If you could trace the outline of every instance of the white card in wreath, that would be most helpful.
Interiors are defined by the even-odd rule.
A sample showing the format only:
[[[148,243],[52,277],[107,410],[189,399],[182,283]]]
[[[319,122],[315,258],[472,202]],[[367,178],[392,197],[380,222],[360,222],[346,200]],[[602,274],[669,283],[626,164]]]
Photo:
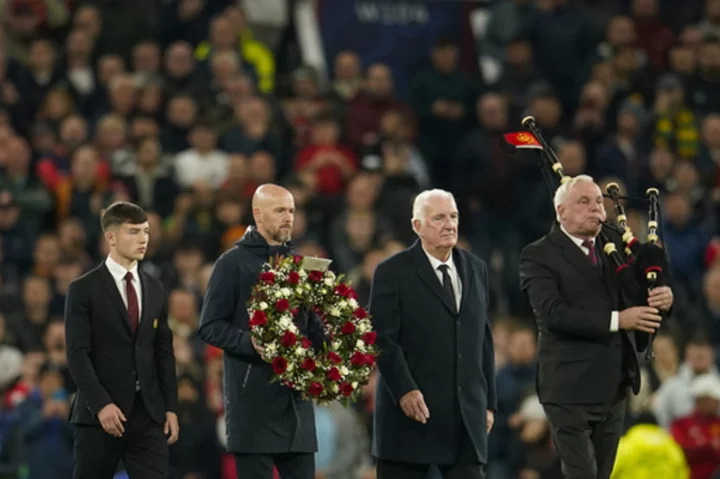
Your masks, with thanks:
[[[333,260],[323,258],[315,257],[304,257],[301,266],[303,270],[310,271],[326,271]]]

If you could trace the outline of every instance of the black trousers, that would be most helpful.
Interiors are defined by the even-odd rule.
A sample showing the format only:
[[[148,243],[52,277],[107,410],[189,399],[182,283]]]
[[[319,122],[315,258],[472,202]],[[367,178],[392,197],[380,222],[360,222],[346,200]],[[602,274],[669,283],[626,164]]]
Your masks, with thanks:
[[[475,449],[462,421],[458,421],[457,456],[455,464],[447,465],[436,465],[444,479],[485,479],[484,465],[477,461]],[[426,479],[432,465],[377,459],[377,479]]]
[[[168,475],[169,461],[169,451],[166,437],[163,431],[163,425],[156,422],[149,415],[140,394],[138,392],[131,412],[124,425],[125,431],[122,437],[117,438],[105,432],[101,426],[93,426],[75,425],[75,464],[74,479],[113,479],[121,459],[130,479],[166,479]]]
[[[281,479],[314,479],[315,475],[315,469],[314,454],[310,453],[292,453],[270,454],[266,455],[260,454],[241,454],[235,453],[236,474],[238,479],[273,479],[274,475],[273,471],[273,467],[277,468],[279,475]]]
[[[623,388],[618,394],[617,398],[608,405],[572,405],[544,404],[544,409],[550,423],[552,436],[562,463],[563,476],[567,479],[609,479],[612,472],[620,438],[622,434],[627,400],[626,390]]]

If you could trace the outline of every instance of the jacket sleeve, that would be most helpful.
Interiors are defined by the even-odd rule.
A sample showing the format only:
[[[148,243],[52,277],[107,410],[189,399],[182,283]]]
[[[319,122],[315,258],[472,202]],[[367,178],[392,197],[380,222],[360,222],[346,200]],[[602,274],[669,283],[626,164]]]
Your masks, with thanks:
[[[217,260],[212,271],[203,303],[200,320],[199,335],[203,341],[228,353],[252,359],[260,359],[252,345],[250,332],[242,329],[234,324],[237,303],[239,296],[239,288],[236,268],[232,258],[225,254]]]
[[[376,269],[374,274],[371,288],[370,311],[374,328],[377,334],[377,344],[380,350],[377,362],[379,370],[383,380],[388,386],[394,401],[398,403],[405,394],[418,388],[411,374],[403,351],[399,343],[399,334],[402,324],[402,312],[400,306],[400,300],[397,282],[391,273],[387,263],[381,263]]]
[[[489,318],[489,315],[485,315],[487,319],[486,323],[482,349],[483,363],[483,371],[487,384],[487,409],[497,411],[497,398],[496,377],[494,361],[495,357],[492,330]],[[481,274],[486,292],[486,305],[489,310],[489,300],[490,296],[487,269],[487,266],[483,264],[483,270]]]
[[[91,413],[96,416],[103,407],[113,402],[109,394],[100,382],[90,358],[92,351],[91,334],[90,301],[88,286],[76,282],[70,284],[67,294],[65,309],[66,344],[69,371],[78,389],[86,400]]]
[[[176,372],[173,345],[173,334],[168,323],[168,299],[167,292],[162,287],[163,297],[163,308],[161,316],[159,319],[158,329],[155,340],[155,358],[160,389],[163,396],[166,412],[177,412],[178,398]]]
[[[570,305],[560,292],[558,275],[537,258],[543,253],[535,246],[531,245],[522,250],[520,261],[520,277],[521,289],[527,293],[531,307],[538,318],[550,331],[575,336],[581,338],[596,339],[611,334],[610,327],[612,311],[608,310],[599,311]]]

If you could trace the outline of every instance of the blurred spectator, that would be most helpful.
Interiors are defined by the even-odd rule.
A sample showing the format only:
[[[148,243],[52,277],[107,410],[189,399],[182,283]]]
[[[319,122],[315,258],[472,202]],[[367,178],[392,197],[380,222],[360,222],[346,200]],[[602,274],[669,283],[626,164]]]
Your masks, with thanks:
[[[710,479],[720,468],[720,377],[716,374],[697,375],[690,386],[690,394],[695,404],[691,415],[676,419],[671,425],[670,429],[674,438],[682,448],[688,461],[691,471],[691,479]]]
[[[690,387],[694,379],[702,375],[710,374],[718,377],[718,371],[714,363],[714,355],[712,347],[704,337],[697,337],[690,340],[685,347],[685,359],[677,374],[665,382],[660,388],[657,393],[652,407],[652,411],[656,418],[659,425],[668,429],[673,421],[691,413],[693,409],[693,399],[690,393]]]

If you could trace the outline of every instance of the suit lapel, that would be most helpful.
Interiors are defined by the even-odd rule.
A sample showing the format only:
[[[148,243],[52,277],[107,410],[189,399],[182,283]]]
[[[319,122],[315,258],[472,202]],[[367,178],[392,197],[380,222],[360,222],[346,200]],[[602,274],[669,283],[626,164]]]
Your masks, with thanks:
[[[127,310],[114,279],[104,262],[99,268],[100,276],[104,284],[105,289],[120,314],[120,317],[127,331],[132,335],[129,323],[129,319]]]
[[[456,310],[455,305],[452,304],[441,284],[418,240],[412,247],[414,261],[417,268],[416,273],[420,278],[437,297],[441,300],[443,304],[452,314],[456,314]]]
[[[141,300],[142,306],[140,319],[140,323],[138,327],[138,331],[139,330],[143,329],[149,321],[149,303],[151,302],[150,297],[148,275],[139,268],[138,267],[138,272],[140,277],[142,296]]]
[[[605,289],[601,276],[583,252],[557,225],[554,224],[550,234],[555,244],[561,248],[564,256],[567,260],[582,276],[595,283],[594,287]]]
[[[453,258],[458,270],[459,275],[461,279],[461,298],[459,312],[463,310],[469,296],[468,292],[472,291],[474,275],[470,274],[470,270],[466,256],[463,252],[456,248],[453,250]]]

